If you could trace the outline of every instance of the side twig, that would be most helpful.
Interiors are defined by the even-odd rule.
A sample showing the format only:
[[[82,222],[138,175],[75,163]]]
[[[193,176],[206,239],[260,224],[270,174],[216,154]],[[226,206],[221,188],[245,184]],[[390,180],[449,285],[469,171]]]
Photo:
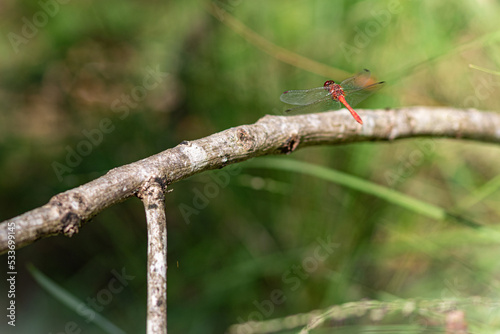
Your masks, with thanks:
[[[167,234],[164,191],[161,180],[155,179],[139,191],[138,195],[142,200],[145,207],[148,232],[148,256],[147,265],[148,269],[147,278],[147,334],[167,333]]]

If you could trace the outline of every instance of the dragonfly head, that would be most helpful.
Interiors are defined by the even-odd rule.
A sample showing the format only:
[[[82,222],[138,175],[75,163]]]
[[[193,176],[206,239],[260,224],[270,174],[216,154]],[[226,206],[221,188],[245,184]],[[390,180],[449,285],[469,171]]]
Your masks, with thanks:
[[[324,87],[328,87],[336,83],[332,80],[328,80],[324,83]]]

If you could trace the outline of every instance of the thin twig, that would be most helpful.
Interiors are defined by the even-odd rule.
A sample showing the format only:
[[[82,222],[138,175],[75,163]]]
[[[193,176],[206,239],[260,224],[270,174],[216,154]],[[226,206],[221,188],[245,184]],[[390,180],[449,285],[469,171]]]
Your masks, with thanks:
[[[298,332],[298,327],[302,327],[299,334],[308,334],[318,329],[332,327],[339,327],[355,323],[357,318],[367,317],[373,326],[384,319],[390,319],[396,314],[400,314],[405,317],[415,315],[432,321],[437,324],[441,323],[446,326],[447,334],[467,334],[467,324],[465,320],[465,313],[462,309],[487,312],[487,310],[498,309],[498,300],[490,298],[477,296],[463,298],[441,299],[397,299],[390,301],[365,300],[350,302],[338,305],[333,305],[324,309],[318,309],[307,312],[269,320],[242,322],[230,326],[226,332],[230,334],[244,333],[249,334],[259,334],[283,331]]]
[[[165,202],[163,185],[161,180],[155,179],[139,191],[138,195],[142,200],[145,207],[148,231],[148,269],[147,280],[148,284],[147,309],[147,334],[167,333],[167,233],[165,209]]]
[[[346,77],[351,75],[351,73],[320,63],[290,51],[271,42],[248,27],[238,20],[228,12],[221,8],[212,0],[206,7],[207,11],[213,16],[231,29],[236,33],[240,35],[248,42],[277,59],[283,62],[291,65],[295,68],[300,68],[319,75],[329,77]]]
[[[492,112],[483,112],[473,109],[464,110],[451,108],[409,107],[409,108],[378,110],[357,110],[364,122],[363,127],[355,122],[346,110],[286,117],[282,116],[265,116],[254,124],[235,127],[194,141],[184,142],[173,148],[131,164],[113,169],[103,176],[88,183],[55,196],[46,205],[0,223],[0,255],[8,250],[8,232],[14,225],[16,249],[29,244],[39,239],[60,234],[71,236],[79,231],[83,224],[106,208],[137,194],[141,187],[155,179],[162,179],[168,185],[203,171],[222,168],[228,165],[259,156],[275,154],[287,154],[297,149],[315,145],[338,145],[367,141],[391,141],[397,139],[416,137],[445,137],[495,143],[500,143],[500,114]]]

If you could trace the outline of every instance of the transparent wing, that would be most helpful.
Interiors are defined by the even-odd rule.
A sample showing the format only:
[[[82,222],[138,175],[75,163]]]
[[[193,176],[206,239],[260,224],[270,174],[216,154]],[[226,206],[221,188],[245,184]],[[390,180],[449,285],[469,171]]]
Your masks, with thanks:
[[[285,103],[292,105],[307,105],[318,101],[330,96],[329,91],[323,87],[316,88],[305,90],[292,90],[286,91],[280,96],[280,100]]]
[[[355,90],[344,91],[345,93],[345,98],[348,104],[352,106],[354,106],[362,101],[383,87],[384,83],[385,82],[379,82],[377,83],[371,84],[367,86],[359,88]]]
[[[284,111],[288,114],[293,114],[314,113],[329,110],[336,110],[341,108],[342,106],[340,102],[334,100],[328,95],[327,97],[312,103],[307,104],[298,106]]]
[[[343,89],[346,94],[349,90],[357,90],[373,83],[374,82],[370,82],[371,74],[370,70],[365,69],[364,70],[351,77],[346,79],[340,83],[340,85]]]

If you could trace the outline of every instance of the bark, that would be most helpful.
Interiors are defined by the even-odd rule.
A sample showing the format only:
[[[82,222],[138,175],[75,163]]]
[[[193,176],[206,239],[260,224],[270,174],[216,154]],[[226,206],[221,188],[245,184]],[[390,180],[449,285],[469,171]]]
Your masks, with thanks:
[[[148,230],[148,269],[147,280],[148,284],[147,293],[147,334],[167,333],[167,233],[164,190],[164,185],[161,179],[156,179],[152,182],[145,185],[138,195],[142,200],[145,207]]]
[[[239,126],[193,141],[184,141],[175,147],[139,161],[113,169],[103,176],[88,183],[55,196],[45,205],[0,223],[0,254],[8,251],[8,227],[16,226],[15,241],[17,249],[42,238],[62,234],[70,237],[81,229],[85,223],[107,207],[138,194],[143,187],[159,180],[165,186],[206,170],[222,168],[228,165],[259,156],[274,154],[287,154],[297,149],[315,145],[336,145],[366,141],[390,141],[398,139],[414,137],[444,137],[496,143],[500,141],[500,115],[492,112],[483,112],[473,109],[466,110],[447,108],[409,107],[409,108],[378,110],[357,110],[364,121],[363,127],[355,122],[346,110],[331,112],[294,116],[265,116],[253,124]]]

